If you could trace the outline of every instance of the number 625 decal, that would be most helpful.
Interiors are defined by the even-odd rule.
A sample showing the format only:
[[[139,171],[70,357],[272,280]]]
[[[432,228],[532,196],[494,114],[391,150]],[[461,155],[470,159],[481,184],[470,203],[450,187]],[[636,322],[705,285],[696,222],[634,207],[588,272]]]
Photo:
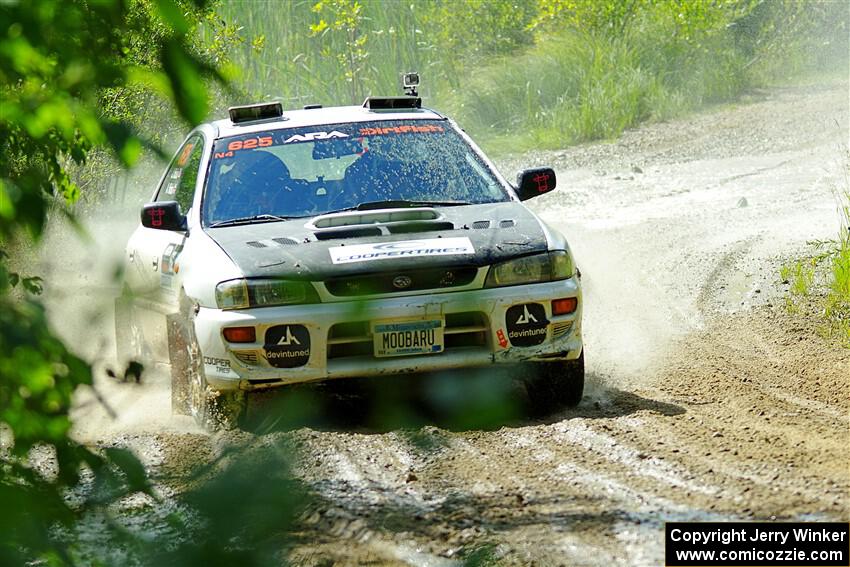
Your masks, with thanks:
[[[273,140],[271,136],[266,136],[262,137],[243,140],[238,140],[230,142],[227,147],[228,151],[235,151],[251,149],[259,147],[267,147],[273,145]]]

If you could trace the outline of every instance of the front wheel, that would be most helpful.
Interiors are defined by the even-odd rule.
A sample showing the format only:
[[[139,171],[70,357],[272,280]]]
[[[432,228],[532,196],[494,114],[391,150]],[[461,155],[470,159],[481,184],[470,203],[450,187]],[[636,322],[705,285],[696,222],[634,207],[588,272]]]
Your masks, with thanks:
[[[168,319],[169,349],[172,379],[172,412],[191,415],[200,426],[210,431],[229,430],[238,427],[245,408],[245,393],[240,391],[223,391],[213,390],[206,381],[202,354],[195,335],[193,326],[180,316],[174,315]]]
[[[538,414],[547,414],[565,407],[573,407],[579,404],[583,395],[585,375],[584,352],[582,352],[577,359],[562,361],[535,363],[531,365],[534,375],[526,379],[526,388],[533,411]]]

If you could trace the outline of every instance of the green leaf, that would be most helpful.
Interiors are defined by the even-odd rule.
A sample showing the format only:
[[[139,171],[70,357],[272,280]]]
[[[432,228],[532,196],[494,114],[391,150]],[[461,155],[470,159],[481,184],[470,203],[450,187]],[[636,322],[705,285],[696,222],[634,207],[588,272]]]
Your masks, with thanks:
[[[146,472],[143,465],[139,460],[131,451],[121,448],[107,448],[106,453],[107,457],[126,477],[128,491],[133,492],[143,492],[153,496],[152,489],[148,481]]]
[[[203,80],[202,72],[205,66],[188,53],[184,45],[176,39],[172,39],[163,44],[162,57],[163,68],[170,81],[176,105],[180,114],[192,125],[196,125],[202,122],[208,114],[209,108],[206,89]]]
[[[42,294],[43,290],[43,278],[36,276],[24,278],[22,280],[23,287],[30,293],[36,295]]]
[[[0,179],[0,218],[10,220],[14,218],[15,210],[11,195],[9,193],[8,188],[11,188],[4,181]]]
[[[182,36],[188,33],[189,29],[189,23],[178,5],[172,0],[156,0],[156,5],[158,14],[163,23],[169,26],[178,34]]]
[[[141,154],[142,146],[141,142],[134,132],[128,125],[114,122],[104,122],[100,126],[106,134],[107,139],[121,161],[126,167],[131,167],[136,163]]]

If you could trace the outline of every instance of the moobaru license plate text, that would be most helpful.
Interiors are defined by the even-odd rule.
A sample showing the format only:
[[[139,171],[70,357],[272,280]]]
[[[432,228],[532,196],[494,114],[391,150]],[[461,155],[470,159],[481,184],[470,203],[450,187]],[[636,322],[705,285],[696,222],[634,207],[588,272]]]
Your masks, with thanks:
[[[410,321],[375,323],[373,327],[374,351],[375,356],[395,356],[415,354],[437,353],[442,352],[444,344],[443,337],[443,320],[420,320],[418,321]]]

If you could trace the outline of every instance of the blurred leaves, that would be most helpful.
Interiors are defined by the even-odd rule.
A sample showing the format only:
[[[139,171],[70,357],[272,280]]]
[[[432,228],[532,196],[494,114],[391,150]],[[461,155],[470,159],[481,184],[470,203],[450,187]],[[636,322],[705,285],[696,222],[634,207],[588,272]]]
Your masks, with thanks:
[[[68,169],[83,164],[97,151],[109,148],[124,166],[136,164],[144,148],[156,146],[140,134],[137,101],[160,95],[172,100],[180,116],[192,126],[205,118],[209,108],[206,82],[221,79],[197,45],[197,28],[209,6],[203,0],[36,0],[0,3],[0,247],[25,234],[38,240],[53,209],[74,220],[68,206],[79,199],[81,191]],[[39,276],[23,275],[9,268],[10,256],[0,249],[0,499],[4,512],[0,517],[0,565],[80,564],[55,528],[70,525],[86,508],[105,506],[131,493],[153,494],[146,471],[132,451],[111,447],[98,454],[70,439],[72,398],[79,387],[93,385],[90,365],[72,353],[50,330],[43,307],[33,297],[43,292],[44,282]],[[68,499],[68,490],[80,490],[85,484],[84,499]]]

